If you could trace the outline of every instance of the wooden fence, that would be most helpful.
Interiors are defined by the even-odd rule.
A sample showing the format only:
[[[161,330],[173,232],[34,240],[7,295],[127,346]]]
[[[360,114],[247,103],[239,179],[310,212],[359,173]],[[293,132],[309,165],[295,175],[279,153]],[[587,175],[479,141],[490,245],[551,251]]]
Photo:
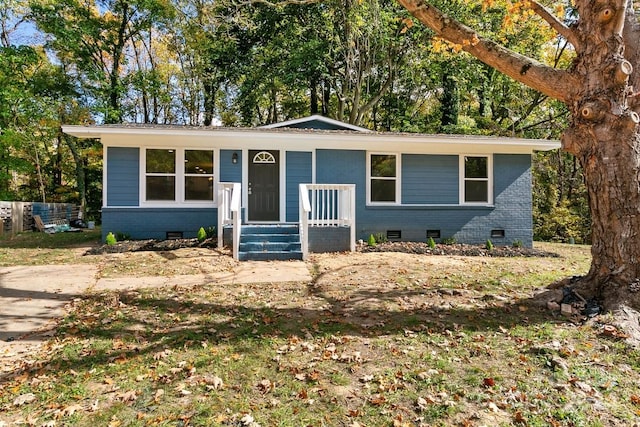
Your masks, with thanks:
[[[62,203],[19,202],[0,201],[0,234],[9,233],[14,234],[21,231],[32,230],[34,224],[33,215],[39,215],[45,223],[51,223],[57,221],[71,221],[79,218],[80,207],[74,204]]]

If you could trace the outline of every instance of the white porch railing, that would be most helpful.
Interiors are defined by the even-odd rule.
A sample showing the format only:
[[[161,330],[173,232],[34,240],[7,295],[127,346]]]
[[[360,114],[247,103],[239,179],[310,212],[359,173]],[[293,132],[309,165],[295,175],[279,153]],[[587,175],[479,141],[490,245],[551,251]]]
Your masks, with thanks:
[[[218,183],[218,247],[222,248],[224,244],[223,230],[225,226],[232,225],[232,239],[233,255],[234,259],[238,259],[238,253],[240,237],[241,215],[241,183]]]
[[[310,226],[329,227],[350,226],[350,250],[355,252],[355,184],[300,184],[300,234],[303,256],[306,260],[308,253],[308,230]]]

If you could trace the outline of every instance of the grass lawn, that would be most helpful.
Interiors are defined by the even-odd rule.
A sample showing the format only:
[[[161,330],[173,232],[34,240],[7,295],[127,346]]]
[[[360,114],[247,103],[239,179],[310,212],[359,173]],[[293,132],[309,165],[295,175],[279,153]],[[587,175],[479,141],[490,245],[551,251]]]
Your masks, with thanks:
[[[43,347],[42,352],[16,365],[12,374],[0,381],[0,425],[95,426],[345,426],[631,426],[640,422],[640,354],[613,334],[603,332],[606,315],[588,322],[564,318],[536,305],[531,298],[535,291],[561,278],[587,272],[589,260],[588,247],[542,244],[537,247],[560,254],[558,258],[447,257],[381,253],[330,254],[314,255],[307,263],[314,278],[310,283],[245,284],[226,288],[214,283],[188,288],[177,283],[169,288],[93,294],[76,301],[55,336]],[[58,250],[41,245],[36,256],[62,263],[81,262],[109,264],[112,272],[120,261],[130,266],[145,260],[145,269],[161,266],[168,271],[190,253],[156,259],[142,253],[119,258],[95,255],[82,260],[47,255]],[[0,255],[18,257],[35,249],[10,246],[0,239]]]

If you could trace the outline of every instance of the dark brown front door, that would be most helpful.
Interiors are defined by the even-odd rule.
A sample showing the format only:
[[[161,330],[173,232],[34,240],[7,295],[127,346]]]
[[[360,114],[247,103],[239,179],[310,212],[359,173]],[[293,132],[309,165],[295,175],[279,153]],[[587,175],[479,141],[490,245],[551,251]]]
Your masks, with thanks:
[[[257,150],[249,150],[249,157],[248,186],[248,221],[279,221],[280,217],[279,206],[279,151]]]

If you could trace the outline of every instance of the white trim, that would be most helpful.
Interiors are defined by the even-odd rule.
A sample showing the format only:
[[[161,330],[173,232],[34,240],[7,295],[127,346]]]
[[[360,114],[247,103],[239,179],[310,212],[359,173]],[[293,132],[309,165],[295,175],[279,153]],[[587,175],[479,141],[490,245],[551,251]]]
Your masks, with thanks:
[[[289,127],[292,125],[314,121],[318,121],[326,123],[330,125],[337,126],[355,131],[362,132],[371,132],[371,130],[361,127],[340,121],[323,116],[319,115],[312,115],[307,117],[296,119],[286,121],[267,125],[260,126],[260,128],[266,129],[285,128]]]
[[[312,185],[317,183],[316,161],[316,157],[317,151],[318,150],[314,149],[311,151],[312,155],[311,162],[312,160],[311,171],[311,181]]]
[[[462,206],[493,206],[493,188],[494,184],[493,163],[493,155],[463,154],[459,154],[459,204]],[[465,157],[483,157],[487,158],[487,201],[477,202],[465,202],[465,181],[467,180],[465,176]],[[474,179],[478,181],[485,181],[485,179]]]
[[[217,196],[215,188],[216,177],[219,177],[219,150],[211,147],[207,148],[201,147],[194,148],[190,146],[182,147],[178,147],[175,143],[173,148],[164,146],[143,146],[139,147],[140,151],[139,158],[140,171],[139,172],[139,206],[148,208],[157,207],[163,208],[176,207],[211,208],[217,207]],[[151,149],[173,149],[175,153],[175,173],[166,175],[175,177],[175,187],[174,200],[158,200],[146,201],[146,152]],[[209,201],[185,201],[185,172],[184,159],[186,150],[204,150],[213,152],[213,159],[214,173],[212,178],[214,183],[213,200]],[[163,176],[166,174],[151,174],[157,176]]]
[[[248,170],[249,166],[249,149],[245,148],[242,151],[242,189],[241,191],[242,195],[241,208],[244,214],[243,218],[241,218],[241,223],[248,222],[248,212],[249,208],[248,199],[248,188],[249,174]]]
[[[63,132],[81,138],[101,138],[103,146],[138,147],[148,145],[175,146],[176,140],[185,140],[194,148],[201,147],[236,150],[258,146],[269,147],[277,147],[282,150],[301,151],[310,151],[316,149],[329,149],[387,151],[391,150],[405,154],[460,154],[461,152],[475,154],[530,154],[535,150],[546,151],[560,148],[560,141],[497,137],[382,133],[367,132],[321,131],[290,129],[192,128],[168,126],[162,127],[63,126]]]
[[[389,152],[367,151],[366,154],[366,206],[398,206],[402,204],[401,185],[402,157],[402,153]],[[396,176],[393,178],[377,178],[371,176],[371,155],[376,155],[395,156],[396,160]],[[371,179],[395,180],[395,202],[379,202],[371,200]]]
[[[279,157],[280,161],[279,170],[279,222],[286,222],[286,197],[287,193],[286,182],[286,151],[279,150]]]
[[[102,206],[103,208],[108,206],[107,202],[108,202],[107,196],[108,194],[108,178],[107,180],[109,164],[108,157],[108,147],[103,145],[103,160],[102,183]],[[139,205],[140,200],[138,200]]]
[[[264,150],[257,153],[253,156],[252,163],[257,164],[272,164],[276,163],[275,157],[268,151]]]

